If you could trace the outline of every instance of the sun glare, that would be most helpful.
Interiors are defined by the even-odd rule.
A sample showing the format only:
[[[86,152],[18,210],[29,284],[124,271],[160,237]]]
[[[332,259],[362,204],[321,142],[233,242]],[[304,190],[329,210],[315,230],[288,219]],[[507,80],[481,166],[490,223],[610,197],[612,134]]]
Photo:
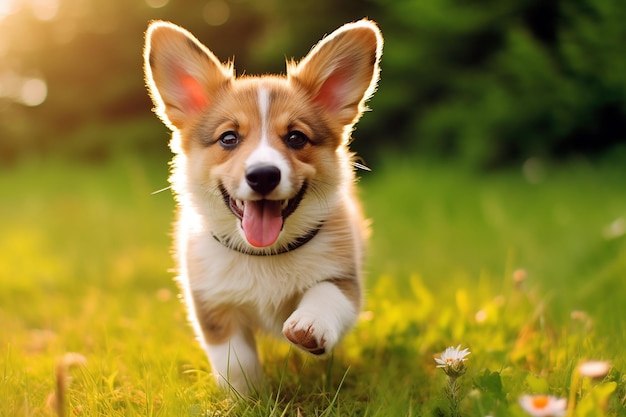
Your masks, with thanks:
[[[37,106],[43,103],[47,96],[47,85],[43,79],[39,78],[27,78],[23,83],[20,90],[19,99],[24,105],[31,106]]]
[[[147,5],[152,8],[161,8],[165,6],[169,3],[169,0],[145,0]]]
[[[218,26],[222,25],[227,22],[230,16],[230,8],[228,4],[223,0],[209,0],[206,4],[203,10],[203,17],[206,23],[213,26]]]
[[[48,22],[58,17],[61,0],[0,0],[0,24],[4,24],[3,30],[15,31],[14,36],[0,37],[0,57],[7,65],[0,66],[0,99],[5,99],[31,107],[38,106],[45,102],[48,96],[48,86],[45,78],[31,74],[40,72],[34,69],[24,71],[24,68],[16,69],[21,65],[11,65],[11,63],[19,62],[19,58],[14,57],[4,60],[13,51],[19,48],[15,46],[15,39],[19,38],[21,31],[30,33],[29,28],[19,26],[24,21],[23,17],[28,16],[42,22]],[[24,45],[30,45],[32,41],[32,36],[24,41]],[[17,19],[10,20],[13,16]]]
[[[0,73],[0,98],[6,98],[29,107],[33,107],[41,105],[46,99],[48,95],[48,87],[46,82],[43,78],[36,76],[32,76],[24,77],[12,72]]]
[[[19,11],[23,7],[28,7],[35,18],[42,21],[48,21],[54,19],[57,15],[60,4],[60,0],[0,0],[0,20],[1,20]]]
[[[30,6],[32,10],[33,15],[38,19],[42,21],[47,21],[51,20],[55,18],[58,12],[59,8],[59,0],[29,0]]]
[[[17,0],[0,0],[0,20],[1,20],[10,15],[18,11],[20,5],[19,5]]]

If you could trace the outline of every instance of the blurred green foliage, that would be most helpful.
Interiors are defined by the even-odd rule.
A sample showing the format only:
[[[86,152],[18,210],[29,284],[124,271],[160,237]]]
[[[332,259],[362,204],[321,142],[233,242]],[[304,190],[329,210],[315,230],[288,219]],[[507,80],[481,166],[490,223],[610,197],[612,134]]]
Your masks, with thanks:
[[[105,0],[10,0],[0,13],[0,161],[8,162],[28,153],[61,153],[82,159],[97,160],[126,149],[166,153],[167,131],[150,112],[151,106],[143,85],[141,56],[144,31],[150,19],[168,19],[189,29],[224,61],[235,55],[238,74],[284,72],[284,58],[301,58],[316,41],[340,25],[366,16],[378,22],[386,38],[379,90],[369,105],[375,111],[365,116],[355,134],[355,150],[369,160],[390,149],[459,158],[474,166],[491,166],[530,156],[559,156],[575,153],[598,153],[624,146],[626,135],[626,24],[626,4],[617,0],[402,0],[316,1],[259,0],[147,1]],[[23,83],[29,76],[45,80],[48,95],[42,104],[33,106],[20,104]]]

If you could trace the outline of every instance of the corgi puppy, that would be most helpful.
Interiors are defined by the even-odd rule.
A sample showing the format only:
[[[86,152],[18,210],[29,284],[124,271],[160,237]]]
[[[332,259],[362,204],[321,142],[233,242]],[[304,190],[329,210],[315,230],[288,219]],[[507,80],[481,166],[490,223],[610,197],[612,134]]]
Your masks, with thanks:
[[[186,302],[191,323],[207,355],[218,384],[245,394],[260,386],[261,368],[255,344],[255,334],[259,329],[281,335],[298,348],[315,355],[327,354],[356,322],[361,303],[361,269],[368,226],[355,197],[354,157],[348,148],[351,131],[365,109],[365,102],[376,90],[383,39],[377,25],[368,19],[345,25],[323,39],[299,62],[288,61],[286,76],[236,76],[232,63],[223,64],[189,32],[169,22],[153,21],[147,31],[144,57],[146,82],[158,115],[173,133],[170,145],[173,152],[170,181],[177,202],[178,214],[175,230],[178,280]]]

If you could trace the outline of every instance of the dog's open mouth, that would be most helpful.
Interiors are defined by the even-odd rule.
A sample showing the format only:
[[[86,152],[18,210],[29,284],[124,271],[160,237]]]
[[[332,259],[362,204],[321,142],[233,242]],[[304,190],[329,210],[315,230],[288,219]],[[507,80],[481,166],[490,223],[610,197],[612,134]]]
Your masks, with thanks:
[[[220,187],[225,202],[235,216],[239,218],[248,243],[255,247],[267,247],[275,243],[283,227],[285,220],[296,210],[303,198],[307,188],[307,184],[305,182],[297,195],[293,198],[288,200],[269,200],[265,199],[257,200],[240,200],[232,198],[223,186]]]

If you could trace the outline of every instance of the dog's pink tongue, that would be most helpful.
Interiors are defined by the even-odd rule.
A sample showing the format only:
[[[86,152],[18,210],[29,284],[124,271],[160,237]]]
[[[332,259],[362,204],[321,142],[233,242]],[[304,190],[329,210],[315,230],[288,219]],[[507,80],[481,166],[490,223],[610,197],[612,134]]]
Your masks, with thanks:
[[[282,211],[280,201],[260,200],[262,201],[250,201],[246,202],[242,221],[242,225],[246,238],[251,245],[257,247],[266,247],[271,245],[277,240],[283,225]]]

